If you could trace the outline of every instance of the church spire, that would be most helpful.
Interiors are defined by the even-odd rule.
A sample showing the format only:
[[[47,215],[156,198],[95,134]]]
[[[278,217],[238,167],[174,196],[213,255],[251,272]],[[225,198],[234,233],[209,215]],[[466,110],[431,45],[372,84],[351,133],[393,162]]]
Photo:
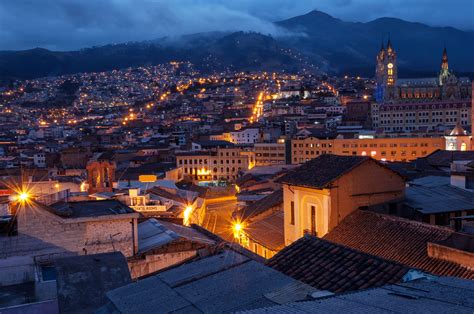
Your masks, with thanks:
[[[385,50],[383,41],[382,39],[381,47],[377,56],[377,58],[380,62],[381,61],[385,58]]]
[[[447,51],[446,46],[445,46],[443,50],[442,61],[441,66],[441,70],[439,76],[439,84],[442,85],[443,85],[448,77],[452,75],[451,74],[449,70],[448,59]]]
[[[392,45],[391,41],[390,34],[388,36],[387,49],[387,53],[388,55],[392,55],[394,51]]]
[[[442,63],[441,67],[442,71],[448,71],[449,68],[448,63],[448,58],[446,46],[444,46],[442,59]]]

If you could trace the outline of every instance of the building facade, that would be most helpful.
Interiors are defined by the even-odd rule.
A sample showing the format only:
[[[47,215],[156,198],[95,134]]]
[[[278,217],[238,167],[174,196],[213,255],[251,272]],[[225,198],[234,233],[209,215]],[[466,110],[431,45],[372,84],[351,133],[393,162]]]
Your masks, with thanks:
[[[256,166],[266,166],[286,164],[286,146],[284,142],[282,143],[254,143],[255,158]]]
[[[246,128],[235,131],[228,132],[216,135],[211,135],[210,138],[211,141],[218,141],[220,140],[230,142],[234,144],[252,144],[258,141],[259,135],[259,128]]]
[[[407,161],[426,156],[436,150],[442,149],[446,149],[446,141],[445,137],[395,138],[353,139],[320,139],[313,137],[306,137],[308,138],[293,139],[291,143],[291,156],[292,164],[300,164],[324,154],[333,154],[347,156],[370,156],[377,160],[388,161]],[[470,148],[470,142],[465,144]]]
[[[440,127],[446,127],[453,128],[458,122],[464,127],[470,126],[472,113],[471,108],[470,99],[462,100],[437,101],[429,102],[406,102],[377,104],[379,103],[372,104],[371,113],[374,128],[380,128],[387,132],[422,132],[422,133],[435,131]]]
[[[245,150],[239,147],[234,148],[219,148],[215,151],[205,151],[183,152],[176,154],[176,158],[177,166],[183,169],[184,176],[187,176],[194,181],[226,181],[231,182],[235,181],[240,173],[254,167],[255,165],[255,153],[251,151]]]
[[[283,184],[284,202],[284,232],[285,246],[297,240],[307,233],[322,237],[332,230],[348,215],[358,209],[375,205],[395,203],[404,197],[405,182],[402,177],[373,159],[368,157],[325,155],[304,164],[293,171],[288,173],[279,180]]]

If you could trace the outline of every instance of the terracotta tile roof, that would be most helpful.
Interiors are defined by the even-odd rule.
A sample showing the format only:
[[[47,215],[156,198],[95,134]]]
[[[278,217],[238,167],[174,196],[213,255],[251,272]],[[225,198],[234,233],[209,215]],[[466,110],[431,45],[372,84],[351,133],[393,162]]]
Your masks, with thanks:
[[[265,197],[255,202],[244,208],[237,213],[241,220],[246,220],[253,217],[258,215],[266,211],[283,203],[283,190],[279,189]]]
[[[377,287],[392,283],[398,283],[409,270],[409,268],[397,263],[389,261],[337,244],[312,236],[307,235],[281,251],[268,261],[267,265],[291,277],[321,290],[326,290],[337,293]]]
[[[446,239],[454,232],[450,229],[409,220],[393,216],[383,215],[367,211],[362,211],[358,210],[345,218],[340,224],[323,238],[336,243],[337,243],[371,254],[437,275],[446,276],[452,276],[470,279],[474,279],[474,271],[455,263],[436,259],[429,257],[427,251],[427,242],[438,242]]]
[[[300,186],[319,188],[325,188],[330,183],[366,161],[370,160],[370,157],[358,156],[342,156],[329,154],[325,154],[307,162],[298,168],[291,170],[286,174],[277,180],[277,182]]]

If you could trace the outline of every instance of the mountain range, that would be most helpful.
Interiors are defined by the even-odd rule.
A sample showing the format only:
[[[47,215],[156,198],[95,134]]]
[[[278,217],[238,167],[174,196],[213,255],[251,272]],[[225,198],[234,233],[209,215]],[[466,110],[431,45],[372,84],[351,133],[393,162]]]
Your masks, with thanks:
[[[17,79],[30,79],[39,77],[84,72],[94,72],[134,66],[151,65],[175,60],[192,62],[202,71],[211,72],[229,69],[241,71],[260,70],[294,72],[302,68],[335,74],[350,74],[366,76],[372,76],[375,68],[375,57],[382,43],[390,37],[398,56],[399,77],[407,77],[433,75],[439,71],[443,46],[447,47],[451,69],[456,73],[472,75],[474,71],[474,59],[471,54],[474,49],[474,31],[463,31],[450,27],[435,27],[394,18],[380,18],[366,23],[356,22],[346,22],[319,11],[312,11],[307,14],[274,23],[282,30],[282,35],[273,36],[249,32],[212,32],[138,42],[101,46],[66,52],[48,50],[39,48],[21,51],[0,51],[0,80]]]

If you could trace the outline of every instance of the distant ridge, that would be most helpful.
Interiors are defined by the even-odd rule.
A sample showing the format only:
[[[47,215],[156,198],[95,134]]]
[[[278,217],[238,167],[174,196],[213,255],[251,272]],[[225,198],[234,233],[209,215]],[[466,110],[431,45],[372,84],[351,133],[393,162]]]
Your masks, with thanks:
[[[380,46],[381,39],[389,33],[398,55],[400,77],[435,75],[439,70],[443,45],[448,46],[451,69],[458,74],[462,72],[469,74],[474,73],[474,63],[472,55],[474,48],[474,31],[463,31],[450,27],[433,27],[420,23],[406,21],[396,18],[384,17],[365,23],[343,21],[320,11],[314,10],[306,14],[274,23],[294,35],[275,37],[249,32],[237,32],[233,33],[213,32],[139,42],[109,45],[82,49],[77,51],[57,52],[39,48],[22,51],[0,51],[0,80],[25,79],[74,73],[103,71],[128,67],[149,65],[178,60],[193,62],[201,71],[210,72],[228,69],[240,71],[259,70],[296,71],[311,68],[307,65],[313,64],[323,72],[369,76],[373,75],[375,64],[375,56]]]

